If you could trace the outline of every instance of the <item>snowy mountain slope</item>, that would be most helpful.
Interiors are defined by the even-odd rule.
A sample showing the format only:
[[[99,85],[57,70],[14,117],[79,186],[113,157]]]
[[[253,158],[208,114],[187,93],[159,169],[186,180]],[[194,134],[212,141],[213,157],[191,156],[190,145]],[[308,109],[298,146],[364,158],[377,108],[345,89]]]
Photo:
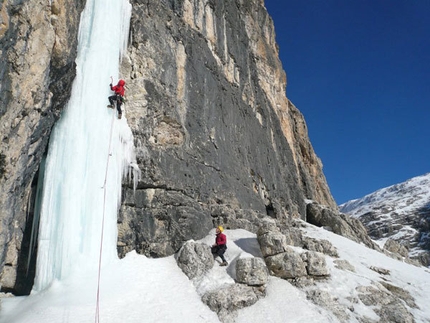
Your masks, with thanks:
[[[380,283],[388,283],[412,298],[406,299],[403,305],[413,316],[414,321],[418,323],[430,322],[430,295],[427,291],[430,287],[430,271],[423,267],[416,267],[390,258],[376,251],[320,228],[308,225],[303,230],[304,235],[328,240],[338,249],[339,259],[326,256],[326,261],[331,273],[330,277],[303,288],[297,288],[287,281],[271,276],[267,288],[267,296],[252,306],[238,311],[234,321],[238,323],[267,322],[277,323],[328,322],[379,322],[377,303],[367,306],[362,289],[382,288]],[[190,281],[178,267],[173,257],[150,259],[132,252],[123,259],[118,260],[103,268],[100,308],[100,323],[177,322],[219,322],[217,315],[209,310],[200,300],[201,293],[234,283],[234,267],[237,258],[244,257],[261,256],[255,235],[245,230],[225,230],[229,241],[227,256],[230,263],[228,267],[220,267],[216,264],[206,275],[197,281]],[[57,281],[46,291],[35,293],[27,297],[19,297],[3,299],[0,314],[0,323],[46,322],[59,323],[66,322],[81,323],[93,321],[96,307],[96,277],[88,277],[83,272],[80,278],[75,277],[73,281]],[[322,295],[326,295],[318,306],[310,300],[309,293],[310,289],[316,289]],[[352,266],[349,270],[339,268],[337,264],[339,260],[346,261]],[[201,241],[212,245],[214,238],[214,231]],[[339,319],[332,311],[344,311],[346,319]],[[390,272],[384,275],[371,269],[371,267],[378,267]]]
[[[340,211],[359,219],[368,229],[369,234],[373,239],[378,240],[383,244],[389,237],[409,248],[409,256],[412,258],[418,258],[424,264],[428,265],[428,252],[430,249],[429,228],[430,220],[430,173],[424,175],[413,178],[402,183],[381,189],[360,199],[353,200],[340,205]]]

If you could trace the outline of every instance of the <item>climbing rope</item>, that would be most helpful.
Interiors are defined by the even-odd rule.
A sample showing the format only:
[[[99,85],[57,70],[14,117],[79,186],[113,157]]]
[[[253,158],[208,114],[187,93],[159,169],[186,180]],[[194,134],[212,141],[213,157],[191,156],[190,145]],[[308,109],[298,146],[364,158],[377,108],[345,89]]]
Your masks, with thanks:
[[[100,287],[101,267],[103,248],[104,231],[105,213],[106,205],[107,179],[109,163],[110,157],[112,156],[111,149],[112,138],[114,121],[115,117],[115,113],[113,113],[112,118],[110,132],[109,144],[107,160],[106,167],[104,183],[102,187],[104,191],[103,198],[103,207],[102,226],[101,231],[100,250],[99,255],[98,274],[97,293],[96,302],[96,306],[95,321],[96,323],[100,322]]]

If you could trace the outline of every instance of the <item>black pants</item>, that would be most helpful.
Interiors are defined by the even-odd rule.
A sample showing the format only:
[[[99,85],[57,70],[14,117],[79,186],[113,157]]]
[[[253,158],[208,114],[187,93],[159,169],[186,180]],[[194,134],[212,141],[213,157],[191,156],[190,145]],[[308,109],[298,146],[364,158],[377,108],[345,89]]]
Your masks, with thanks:
[[[227,262],[226,261],[224,257],[224,254],[227,248],[227,246],[225,245],[218,245],[211,248],[211,251],[214,256],[215,259],[217,255],[218,256],[222,259],[223,262]]]
[[[122,104],[122,99],[121,95],[117,94],[116,94],[109,97],[108,98],[111,105],[114,105],[114,102],[116,102],[116,107],[119,114],[122,114],[121,106]]]

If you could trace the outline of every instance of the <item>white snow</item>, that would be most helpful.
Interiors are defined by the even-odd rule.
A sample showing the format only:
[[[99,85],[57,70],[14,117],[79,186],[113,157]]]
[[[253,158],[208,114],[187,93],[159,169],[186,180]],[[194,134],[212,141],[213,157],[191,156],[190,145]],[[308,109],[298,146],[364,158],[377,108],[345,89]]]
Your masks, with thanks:
[[[427,234],[420,231],[426,226],[419,224],[420,220],[425,222],[423,212],[430,208],[430,173],[415,177],[404,182],[383,188],[360,199],[353,200],[340,205],[340,211],[358,219],[365,219],[365,225],[374,229],[379,226],[382,237],[376,241],[381,247],[388,238],[395,240],[401,243],[409,244],[409,256],[412,257],[426,252],[421,246],[427,240]],[[367,220],[370,214],[372,221]]]
[[[430,172],[424,175],[415,177],[404,182],[381,189],[373,193],[367,195],[362,198],[349,201],[339,206],[341,211],[355,217],[359,217],[362,215],[372,211],[377,210],[383,207],[387,208],[391,206],[396,207],[392,210],[399,214],[407,214],[427,205],[430,204]],[[389,215],[387,215],[387,219],[389,219]]]
[[[131,251],[124,259],[114,261],[102,268],[100,307],[100,322],[111,323],[123,322],[130,323],[153,322],[220,322],[215,314],[201,302],[200,297],[204,292],[234,283],[235,273],[235,260],[241,257],[261,257],[255,235],[245,230],[225,230],[228,240],[227,259],[230,265],[221,268],[217,263],[204,277],[192,281],[179,269],[173,256],[154,260]],[[304,231],[308,236],[331,241],[338,250],[340,258],[349,261],[355,268],[355,272],[337,269],[334,264],[335,258],[325,256],[332,275],[329,279],[317,282],[318,289],[327,291],[341,304],[350,304],[357,315],[365,315],[371,318],[378,318],[373,311],[359,302],[351,305],[349,298],[357,295],[356,286],[369,286],[374,281],[386,281],[410,292],[420,309],[410,309],[418,323],[430,321],[430,292],[430,271],[423,267],[416,267],[393,259],[359,244],[320,228],[309,226]],[[95,316],[97,279],[96,275],[83,271],[71,279],[56,281],[46,291],[34,292],[28,297],[2,298],[1,323],[19,323],[30,322],[34,323],[93,322]],[[321,322],[338,322],[337,318],[330,312],[311,303],[306,297],[305,292],[295,287],[288,282],[271,276],[267,288],[267,296],[252,306],[238,311],[236,323],[262,322],[284,323]],[[390,274],[383,276],[370,269],[371,265],[390,270]],[[215,236],[213,231],[201,242],[212,244]],[[349,322],[358,322],[352,315]]]

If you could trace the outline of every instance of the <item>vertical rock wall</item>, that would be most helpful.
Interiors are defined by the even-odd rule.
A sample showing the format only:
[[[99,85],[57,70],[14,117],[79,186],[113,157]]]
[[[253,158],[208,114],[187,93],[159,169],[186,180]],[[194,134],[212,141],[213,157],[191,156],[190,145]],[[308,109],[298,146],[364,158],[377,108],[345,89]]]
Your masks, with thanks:
[[[1,2],[0,21],[0,131],[1,138],[0,155],[0,244],[0,283],[3,290],[11,290],[18,294],[28,292],[27,278],[29,277],[28,259],[29,237],[32,223],[35,186],[37,179],[37,172],[47,145],[51,130],[70,94],[71,84],[75,75],[75,63],[79,17],[84,6],[85,0],[53,0],[48,3],[44,0],[6,0]]]
[[[335,209],[336,205],[329,191],[319,161],[310,144],[303,116],[285,96],[286,77],[279,60],[273,24],[262,1],[239,0],[229,1],[199,0],[137,1],[133,3],[132,31],[129,54],[122,67],[122,76],[128,80],[127,91],[126,116],[135,136],[142,178],[135,193],[130,187],[126,192],[119,219],[119,251],[121,255],[133,249],[148,255],[161,256],[170,254],[177,250],[186,239],[203,237],[214,224],[222,223],[228,227],[255,230],[259,218],[266,216],[281,218],[298,217],[305,218],[305,199],[311,199]]]

